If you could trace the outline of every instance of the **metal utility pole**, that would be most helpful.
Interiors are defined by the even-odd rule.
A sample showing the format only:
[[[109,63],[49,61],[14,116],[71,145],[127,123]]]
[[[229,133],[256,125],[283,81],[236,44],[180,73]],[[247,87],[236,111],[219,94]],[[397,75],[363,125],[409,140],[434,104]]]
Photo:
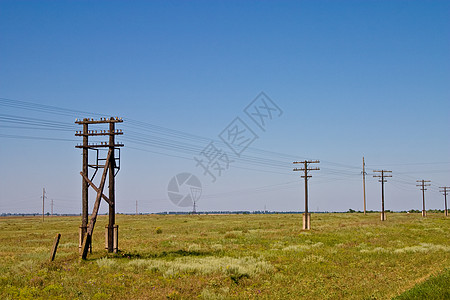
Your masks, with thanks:
[[[109,252],[117,252],[118,227],[115,223],[115,177],[120,168],[120,148],[124,145],[115,142],[115,136],[123,134],[121,130],[115,130],[115,123],[123,122],[122,118],[114,117],[109,118],[100,118],[100,120],[85,118],[81,120],[76,119],[75,123],[83,126],[83,131],[77,131],[75,135],[83,137],[83,143],[75,147],[83,149],[82,170],[82,223],[80,227],[80,252],[83,251],[82,244],[88,229],[88,189],[91,185],[96,191],[98,190],[92,182],[98,170],[107,166],[107,170],[109,179],[109,198],[102,194],[101,198],[108,202],[109,206],[109,222],[107,226],[105,235],[106,239],[105,245]],[[100,136],[109,137],[109,141],[90,144],[88,138],[91,136]],[[89,130],[89,125],[101,125],[99,124],[109,125],[108,130]],[[89,164],[88,155],[89,150],[95,151],[97,155],[95,164]],[[108,149],[108,159],[103,159],[99,158],[99,149]],[[89,180],[89,168],[94,169],[94,173]],[[119,156],[115,157],[117,149]],[[91,240],[89,238],[88,243],[90,247]]]
[[[381,221],[385,221],[386,220],[386,216],[384,206],[384,183],[388,181],[384,178],[391,177],[393,176],[391,175],[385,175],[385,173],[392,173],[392,171],[384,170],[374,170],[374,172],[377,172],[382,174],[380,175],[373,175],[373,177],[380,178],[379,181],[380,182],[381,182],[382,189],[382,193],[381,212]]]
[[[425,200],[425,190],[428,190],[424,187],[432,185],[427,183],[432,181],[428,180],[417,180],[416,182],[420,183],[421,184],[416,184],[416,186],[421,187],[423,199],[423,206],[422,213],[422,217],[426,217]]]
[[[448,193],[448,189],[450,189],[450,187],[440,187],[440,189],[444,189],[439,192],[443,193],[444,196],[445,206],[444,214],[447,218],[448,214],[447,203],[447,199],[446,197]]]
[[[311,161],[304,160],[306,161],[297,162],[293,162],[293,164],[303,164],[303,168],[294,168],[293,171],[303,171],[305,175],[301,176],[301,177],[305,179],[305,211],[303,215],[303,230],[310,230],[310,214],[308,210],[308,178],[313,177],[310,175],[308,175],[308,171],[316,170],[320,170],[321,169],[317,167],[315,168],[309,168],[308,165],[312,163],[319,163],[321,162],[319,160]]]
[[[364,156],[363,159],[363,169],[362,173],[363,177],[363,189],[364,205],[364,215],[366,215],[366,199],[365,182],[365,176],[367,173],[365,171],[365,165]]]
[[[45,211],[44,213],[45,207],[45,197],[46,199],[45,192],[45,188],[43,188],[42,203],[42,220],[44,223],[44,217]]]

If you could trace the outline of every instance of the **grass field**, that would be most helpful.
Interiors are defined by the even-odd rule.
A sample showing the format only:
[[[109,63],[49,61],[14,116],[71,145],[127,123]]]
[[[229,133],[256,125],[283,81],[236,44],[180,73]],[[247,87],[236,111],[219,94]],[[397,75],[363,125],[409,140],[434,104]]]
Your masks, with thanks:
[[[385,222],[379,221],[379,214],[340,213],[336,214],[312,214],[311,231],[301,231],[301,215],[185,215],[179,216],[146,215],[134,216],[118,215],[120,253],[108,255],[104,249],[104,234],[107,216],[99,216],[93,238],[93,252],[85,262],[78,257],[78,228],[82,217],[49,217],[43,222],[38,217],[0,218],[0,299],[7,299],[231,299],[265,298],[270,299],[390,299],[410,290],[411,297],[404,293],[402,299],[414,298],[428,283],[427,279],[434,276],[430,283],[436,282],[440,289],[431,289],[434,299],[445,299],[449,292],[448,284],[450,261],[450,218],[444,218],[442,214],[429,214],[426,219],[417,214],[389,213]],[[57,233],[62,235],[55,262],[48,262],[54,238]]]

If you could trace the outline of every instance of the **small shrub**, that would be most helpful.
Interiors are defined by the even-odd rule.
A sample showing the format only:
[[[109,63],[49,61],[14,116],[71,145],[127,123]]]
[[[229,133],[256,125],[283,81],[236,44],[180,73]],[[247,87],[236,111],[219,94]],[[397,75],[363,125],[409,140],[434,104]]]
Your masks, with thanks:
[[[157,234],[161,234],[162,232],[162,231],[161,227],[157,227],[155,230],[156,235]]]

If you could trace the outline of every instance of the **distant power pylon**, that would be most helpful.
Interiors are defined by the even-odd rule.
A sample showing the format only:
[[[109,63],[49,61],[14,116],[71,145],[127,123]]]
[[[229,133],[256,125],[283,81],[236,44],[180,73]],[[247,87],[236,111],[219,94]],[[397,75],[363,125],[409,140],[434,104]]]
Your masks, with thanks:
[[[439,192],[443,193],[444,196],[445,206],[444,214],[447,218],[448,214],[447,203],[447,199],[446,197],[448,193],[448,189],[450,189],[450,187],[446,187],[446,186],[444,187],[440,187],[440,189],[443,189]]]
[[[303,215],[303,230],[310,230],[310,215],[308,211],[308,183],[307,185],[308,178],[313,177],[310,175],[308,175],[308,171],[316,170],[320,170],[318,167],[314,168],[309,168],[308,165],[312,163],[319,163],[321,162],[319,160],[311,161],[304,160],[306,161],[297,162],[293,162],[293,164],[301,164],[305,165],[301,168],[294,168],[293,171],[303,171],[305,175],[301,176],[301,177],[305,179],[305,211]]]
[[[422,213],[422,217],[426,217],[425,199],[425,190],[428,190],[424,187],[432,185],[427,182],[432,182],[429,180],[417,180],[416,182],[420,183],[421,184],[416,184],[416,186],[421,187],[423,199],[423,206]]]
[[[391,175],[385,175],[385,173],[392,173],[392,171],[384,170],[374,170],[374,172],[381,173],[381,175],[373,175],[373,177],[380,178],[379,181],[380,182],[381,182],[382,191],[381,214],[381,221],[385,221],[386,220],[386,216],[384,206],[384,183],[388,181],[384,178],[391,177],[393,176]]]
[[[196,214],[197,213],[196,210],[196,199],[193,199],[193,212],[191,213]]]

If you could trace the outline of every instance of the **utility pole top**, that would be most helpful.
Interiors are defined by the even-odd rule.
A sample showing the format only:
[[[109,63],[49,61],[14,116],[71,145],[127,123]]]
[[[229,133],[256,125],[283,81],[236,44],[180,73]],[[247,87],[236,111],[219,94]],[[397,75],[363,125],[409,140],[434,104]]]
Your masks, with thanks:
[[[98,120],[97,120],[90,118],[79,119],[75,119],[75,123],[78,124],[91,124],[110,123],[116,123],[123,122],[123,119],[118,117],[111,117],[109,118],[101,118]]]
[[[415,181],[422,184],[416,184],[417,187],[420,187],[425,190],[428,190],[424,188],[426,187],[424,186],[430,186],[432,185],[428,183],[432,181],[428,180],[417,180]]]
[[[318,160],[310,161],[312,160],[307,160],[303,161],[298,161],[300,162],[296,161],[292,163],[295,164],[301,164],[299,163],[304,164],[305,162],[308,163],[320,163],[320,161]]]

